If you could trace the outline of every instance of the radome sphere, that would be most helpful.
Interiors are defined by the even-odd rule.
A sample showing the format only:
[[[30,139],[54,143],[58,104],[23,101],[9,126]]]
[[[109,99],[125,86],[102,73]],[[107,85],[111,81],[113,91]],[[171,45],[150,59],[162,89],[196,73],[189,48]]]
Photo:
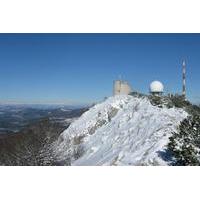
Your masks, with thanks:
[[[163,84],[159,81],[153,81],[150,85],[150,92],[153,93],[163,93],[164,89],[164,88]]]

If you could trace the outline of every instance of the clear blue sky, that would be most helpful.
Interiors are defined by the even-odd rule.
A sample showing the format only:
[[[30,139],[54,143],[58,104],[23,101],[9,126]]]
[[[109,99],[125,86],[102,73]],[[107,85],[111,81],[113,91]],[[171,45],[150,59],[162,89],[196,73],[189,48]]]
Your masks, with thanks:
[[[0,34],[0,102],[39,103],[84,103],[102,100],[106,96],[111,96],[113,80],[120,76],[130,82],[133,88],[142,92],[148,93],[149,85],[151,81],[155,79],[163,82],[167,92],[181,92],[181,68],[182,60],[186,58],[187,68],[187,86],[188,98],[194,102],[200,102],[200,34]]]

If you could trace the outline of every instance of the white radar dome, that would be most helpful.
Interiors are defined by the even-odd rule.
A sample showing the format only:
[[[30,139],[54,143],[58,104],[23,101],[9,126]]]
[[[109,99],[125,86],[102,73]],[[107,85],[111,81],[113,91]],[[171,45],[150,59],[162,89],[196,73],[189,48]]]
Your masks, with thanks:
[[[162,83],[159,81],[153,81],[150,85],[150,92],[153,93],[162,93],[164,91],[164,87]]]

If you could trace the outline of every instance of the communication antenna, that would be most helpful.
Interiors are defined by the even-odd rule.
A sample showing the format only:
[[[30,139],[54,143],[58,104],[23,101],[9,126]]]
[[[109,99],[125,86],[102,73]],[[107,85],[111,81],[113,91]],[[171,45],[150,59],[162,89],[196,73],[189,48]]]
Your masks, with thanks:
[[[185,59],[182,64],[182,95],[185,100],[186,98],[186,64]]]

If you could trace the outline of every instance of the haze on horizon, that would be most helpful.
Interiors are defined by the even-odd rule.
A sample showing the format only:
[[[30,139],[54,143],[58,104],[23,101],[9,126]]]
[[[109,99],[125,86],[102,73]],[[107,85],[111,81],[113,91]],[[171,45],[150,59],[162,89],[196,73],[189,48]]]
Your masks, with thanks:
[[[200,34],[0,34],[0,103],[66,104],[75,105],[87,104],[99,101],[104,98],[112,95],[113,80],[118,79],[119,75],[130,83],[134,89],[144,93],[149,93],[149,85],[152,80],[159,80],[163,82],[165,87],[165,92],[181,93],[182,87],[182,62],[185,58],[187,66],[187,95],[189,100],[196,103],[200,103],[200,92],[199,88],[200,82],[199,78],[200,70]]]

